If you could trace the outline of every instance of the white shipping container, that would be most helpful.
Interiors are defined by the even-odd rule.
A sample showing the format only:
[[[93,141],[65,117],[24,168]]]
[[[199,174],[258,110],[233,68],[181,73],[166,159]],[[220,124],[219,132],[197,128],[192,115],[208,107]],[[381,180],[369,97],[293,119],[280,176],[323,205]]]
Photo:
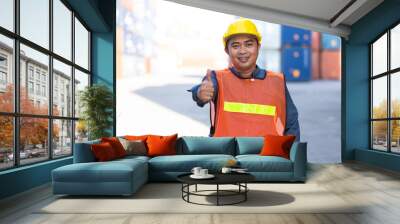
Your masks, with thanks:
[[[262,46],[263,48],[272,49],[280,49],[281,47],[281,25],[272,23],[269,23],[265,22],[262,31]]]
[[[264,54],[265,60],[265,64],[263,67],[268,70],[270,70],[276,72],[281,72],[281,51],[276,49],[262,49],[260,53]]]
[[[254,20],[258,30],[262,36],[262,41],[261,46],[262,48],[273,49],[280,49],[281,47],[281,25],[257,20]]]

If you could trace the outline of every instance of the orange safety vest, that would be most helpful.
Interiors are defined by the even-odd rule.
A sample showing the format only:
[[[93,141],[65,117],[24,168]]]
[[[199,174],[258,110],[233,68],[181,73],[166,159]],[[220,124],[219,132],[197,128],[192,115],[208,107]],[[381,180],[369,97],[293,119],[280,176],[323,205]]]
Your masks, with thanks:
[[[211,101],[211,123],[215,131],[213,137],[232,136],[263,136],[269,134],[283,136],[286,119],[286,107],[285,82],[283,74],[268,71],[264,79],[242,79],[233,74],[229,69],[215,71],[218,85],[218,98],[215,106]]]

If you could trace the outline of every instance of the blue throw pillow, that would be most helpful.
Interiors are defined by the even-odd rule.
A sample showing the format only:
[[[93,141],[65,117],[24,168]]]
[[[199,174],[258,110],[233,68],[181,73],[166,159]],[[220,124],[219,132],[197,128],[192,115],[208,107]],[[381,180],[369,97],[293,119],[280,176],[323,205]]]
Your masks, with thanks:
[[[251,154],[258,154],[260,153],[264,143],[264,138],[262,137],[237,137],[236,140],[237,144],[236,145],[236,155]]]
[[[78,163],[95,162],[96,160],[92,151],[91,150],[91,145],[93,144],[97,144],[101,142],[100,140],[95,140],[91,141],[88,141],[79,143],[75,143],[74,151],[73,156],[73,161],[74,163]]]

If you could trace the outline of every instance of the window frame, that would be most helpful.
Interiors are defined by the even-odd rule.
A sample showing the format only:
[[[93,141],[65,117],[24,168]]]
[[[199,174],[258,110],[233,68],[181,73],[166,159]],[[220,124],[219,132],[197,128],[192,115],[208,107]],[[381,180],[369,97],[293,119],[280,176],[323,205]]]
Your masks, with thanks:
[[[0,34],[13,40],[13,48],[12,73],[14,81],[14,91],[13,96],[14,108],[13,112],[0,112],[0,116],[8,117],[9,115],[13,120],[13,166],[10,167],[0,168],[0,172],[25,166],[29,166],[34,164],[41,163],[51,160],[56,160],[68,157],[73,156],[75,139],[75,127],[76,123],[80,118],[75,116],[75,108],[72,106],[70,115],[60,116],[53,115],[53,74],[53,58],[71,67],[71,83],[75,83],[75,69],[87,74],[89,78],[88,87],[92,84],[91,40],[92,32],[83,20],[72,8],[65,0],[59,0],[71,13],[70,24],[71,22],[71,58],[67,59],[53,51],[53,33],[55,29],[53,29],[54,20],[53,15],[53,0],[48,0],[49,8],[49,48],[47,49],[20,35],[20,0],[13,0],[14,19],[14,30],[12,31],[0,26]],[[49,61],[48,64],[47,78],[45,88],[45,93],[48,98],[48,111],[46,115],[21,113],[20,108],[20,66],[21,62],[20,49],[21,44],[48,56]],[[21,164],[20,153],[20,118],[46,118],[48,123],[47,147],[48,153],[47,158],[36,162]],[[62,120],[71,121],[71,153],[67,155],[57,156],[53,156],[54,150],[53,143],[53,122],[57,120]],[[79,21],[88,32],[88,70],[75,63],[75,18]],[[39,72],[39,80],[36,80],[36,69],[38,68],[33,67],[33,80],[28,72],[31,67],[27,63],[26,82],[32,81],[34,86],[39,83],[43,86],[41,77],[43,70]],[[73,84],[70,90],[72,95],[71,106],[75,104],[75,89]],[[38,97],[44,97],[40,93]],[[36,92],[35,86],[33,91]]]
[[[392,88],[391,83],[392,76],[399,72],[400,72],[400,67],[395,68],[391,69],[391,50],[392,52],[391,43],[391,33],[392,29],[400,25],[400,20],[393,24],[368,44],[369,48],[369,105],[369,149],[375,151],[384,152],[394,154],[400,154],[400,152],[392,152],[392,125],[392,121],[400,120],[400,117],[392,117],[392,110],[391,106],[392,102],[391,95]],[[387,103],[386,107],[387,113],[385,118],[373,118],[373,81],[377,79],[382,77],[386,77],[386,83],[387,91],[386,95],[387,99]],[[386,34],[387,36],[387,58],[386,71],[382,73],[374,75],[373,72],[373,44]],[[381,150],[374,148],[374,143],[373,122],[377,121],[386,121],[387,130],[386,131],[387,138],[386,139],[386,151]]]

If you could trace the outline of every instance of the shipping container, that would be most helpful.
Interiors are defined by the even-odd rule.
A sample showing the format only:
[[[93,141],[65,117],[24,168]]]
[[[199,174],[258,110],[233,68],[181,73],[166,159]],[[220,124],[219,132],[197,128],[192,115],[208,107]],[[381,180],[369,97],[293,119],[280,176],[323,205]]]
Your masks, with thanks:
[[[320,50],[321,44],[320,45],[321,39],[321,34],[318,32],[312,32],[312,39],[311,46],[312,50]]]
[[[268,70],[276,72],[281,72],[281,50],[274,49],[276,50],[270,49],[266,49],[268,50],[265,50],[266,63],[265,68]]]
[[[264,68],[266,64],[266,55],[265,51],[266,51],[265,49],[261,48],[259,51],[258,57],[256,63],[259,67]]]
[[[124,53],[127,54],[132,55],[136,55],[143,56],[144,54],[144,44],[145,40],[142,35],[139,35],[138,33],[130,31],[125,29],[123,34],[124,42]]]
[[[286,48],[289,47],[307,47],[311,46],[311,31],[303,29],[286,26],[282,26],[281,31],[281,38],[282,46]]]
[[[282,71],[281,70],[281,50],[279,49],[268,49],[264,48],[260,50],[257,62],[257,65],[262,68],[273,71],[278,72]]]
[[[336,50],[340,49],[341,45],[341,41],[340,37],[334,35],[328,34],[323,33],[322,36],[322,49],[325,50]]]
[[[321,51],[321,60],[320,64],[321,68],[321,73],[320,75],[322,79],[340,80],[341,76],[341,52],[339,51],[325,50],[326,51]]]
[[[281,25],[272,23],[269,23],[265,22],[264,25],[262,32],[262,44],[261,44],[263,48],[272,49],[276,50],[281,48]]]
[[[311,69],[311,76],[313,80],[317,80],[320,79],[320,57],[321,55],[319,50],[316,50],[312,49],[311,64],[312,68]]]
[[[282,52],[281,62],[282,64],[282,70],[285,76],[287,81],[307,81],[311,79],[311,48],[295,47],[291,48],[284,48]]]
[[[264,30],[265,24],[266,22],[258,20],[253,20],[253,21],[256,26],[259,33],[262,34]],[[236,18],[238,19],[241,17]]]

